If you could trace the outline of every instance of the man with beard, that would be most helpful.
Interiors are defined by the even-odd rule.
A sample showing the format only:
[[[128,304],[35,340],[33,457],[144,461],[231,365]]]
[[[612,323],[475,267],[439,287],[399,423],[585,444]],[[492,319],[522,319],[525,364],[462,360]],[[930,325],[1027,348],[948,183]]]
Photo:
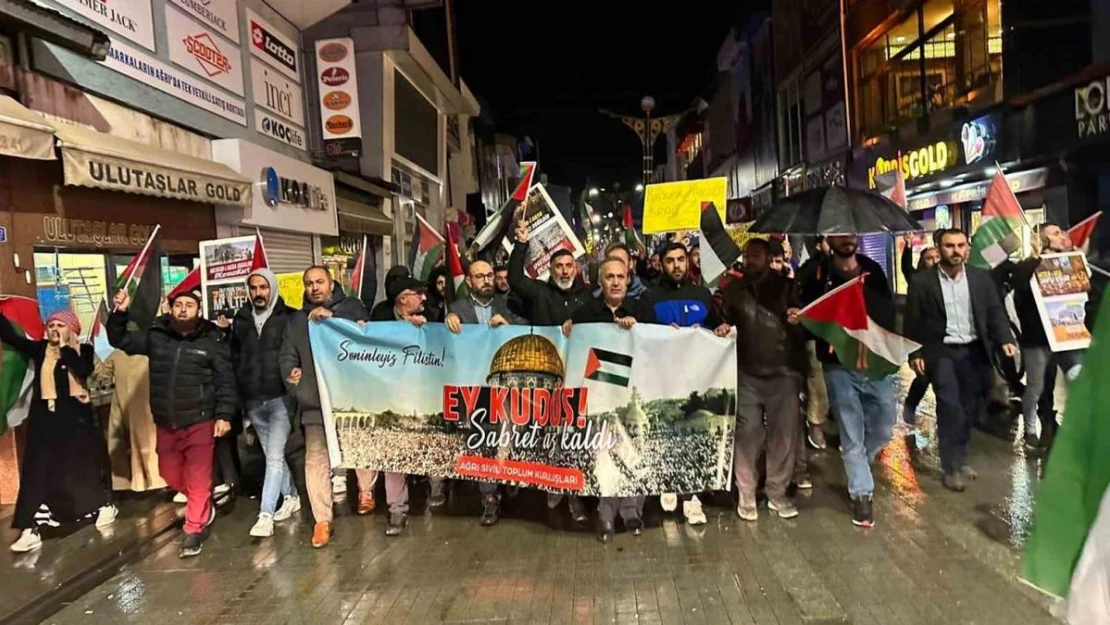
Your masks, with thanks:
[[[966,234],[957,229],[939,231],[937,239],[941,257],[937,270],[916,274],[907,295],[905,327],[907,337],[923,345],[922,349],[910,356],[910,366],[917,375],[927,375],[935,390],[938,435],[944,486],[958,492],[966,489],[966,481],[978,475],[966,462],[973,421],[987,393],[992,355],[997,348],[1010,359],[1016,355],[1016,347],[1005,308],[990,272],[965,265],[970,249]]]
[[[131,300],[127,290],[120,290],[114,298],[115,310],[109,317],[107,327],[108,340],[113,346],[129,354],[149,356],[151,409],[157,429],[156,449],[159,459],[159,472],[173,490],[185,493],[187,498],[181,558],[199,555],[215,514],[212,498],[212,480],[215,439],[229,433],[238,401],[229,349],[223,333],[214,323],[200,317],[202,297],[199,291],[175,291],[170,293],[171,314],[157,318],[152,328],[128,332],[127,327]]]
[[[673,242],[666,245],[661,251],[663,272],[655,285],[648,290],[644,300],[651,303],[658,322],[676,327],[702,327],[712,330],[719,336],[725,336],[729,331],[729,325],[722,322],[713,305],[712,295],[707,288],[690,283],[688,279],[687,253],[684,244]],[[708,522],[697,495],[683,494],[683,514],[690,525],[699,525]],[[676,511],[679,498],[675,493],[665,493],[660,498],[663,509],[668,512]]]
[[[995,270],[1001,279],[1012,287],[1014,294],[1014,306],[1021,329],[1019,342],[1026,375],[1026,383],[1022,397],[1022,407],[1025,431],[1024,442],[1028,450],[1047,448],[1055,435],[1057,427],[1054,400],[1057,367],[1063,369],[1068,382],[1074,381],[1081,368],[1082,350],[1054,352],[1050,348],[1034,295],[1033,276],[1041,262],[1040,253],[1065,253],[1075,250],[1068,231],[1051,222],[1039,225],[1039,249],[1030,257],[1018,263],[1006,261]],[[1041,425],[1041,437],[1036,432],[1038,417]]]
[[[615,256],[606,259],[599,268],[599,277],[602,287],[602,293],[600,299],[592,299],[577,309],[572,318],[564,323],[562,332],[569,337],[574,323],[615,323],[625,330],[630,329],[638,323],[657,323],[652,306],[627,296],[629,266],[620,258]],[[610,543],[614,530],[614,521],[619,512],[626,529],[636,536],[640,535],[643,529],[642,512],[645,496],[628,497],[601,497],[598,506],[598,539],[603,543]]]
[[[769,509],[784,520],[798,516],[797,508],[787,496],[787,489],[794,474],[800,436],[800,392],[807,366],[804,331],[788,323],[788,312],[800,305],[796,283],[771,267],[771,242],[752,238],[744,248],[743,276],[729,283],[722,293],[724,319],[737,329],[737,425],[735,433],[734,474],[739,496],[737,512],[744,521],[758,520],[756,493],[759,480],[758,462],[761,455],[766,456],[765,483]]]
[[[841,437],[841,454],[848,479],[848,489],[852,504],[852,522],[858,526],[868,528],[874,525],[872,500],[874,483],[870,465],[890,439],[896,417],[893,376],[880,380],[872,380],[856,370],[842,366],[837,355],[828,343],[819,337],[814,337],[816,356],[822,366],[830,405],[840,427]],[[858,252],[858,237],[854,235],[828,235],[826,240],[830,248],[830,255],[817,261],[803,273],[800,282],[803,304],[811,303],[829,291],[863,274],[868,275],[864,281],[864,297],[869,317],[882,327],[892,331],[895,327],[895,310],[894,301],[883,269],[877,262]],[[790,321],[798,323],[798,316],[793,314]]]
[[[362,322],[368,316],[359,298],[349,297],[334,282],[326,268],[314,265],[304,271],[303,280],[305,289],[303,309],[294,314],[287,324],[283,339],[279,362],[282,377],[290,390],[294,392],[297,402],[296,421],[303,431],[304,449],[305,484],[315,525],[311,543],[314,548],[322,548],[330,542],[332,532],[333,510],[333,494],[330,462],[324,428],[320,396],[309,338],[309,323],[332,317]],[[357,470],[359,491],[358,512],[366,515],[374,509],[373,487],[375,474],[371,471]]]
[[[561,326],[568,321],[579,307],[592,299],[588,291],[577,282],[578,268],[572,252],[562,248],[551,254],[549,269],[549,279],[545,282],[528,278],[524,267],[528,252],[529,229],[523,219],[524,211],[517,211],[516,235],[517,241],[510,256],[509,265],[509,281],[513,294],[520,297],[531,324],[542,326]],[[578,497],[571,494],[568,498],[568,505],[572,519],[577,523],[584,523],[588,518],[584,505]],[[562,494],[548,494],[548,507],[554,509],[562,501]]]
[[[246,280],[250,301],[236,312],[230,332],[231,355],[240,397],[250,421],[258,435],[265,459],[265,471],[258,520],[249,532],[252,537],[272,537],[274,523],[290,519],[301,507],[290,469],[285,460],[285,451],[292,425],[286,393],[279,363],[285,329],[294,311],[287,306],[278,292],[276,276],[268,269],[262,268],[251,272]]]
[[[485,261],[478,260],[471,263],[468,268],[466,280],[470,294],[469,298],[453,302],[444,322],[450,331],[457,334],[462,331],[462,324],[479,324],[494,328],[523,321],[511,313],[507,299],[504,295],[495,292],[495,275],[491,265]],[[479,489],[482,498],[483,510],[480,520],[481,526],[491,526],[496,524],[500,517],[500,498],[498,484],[491,482],[479,482]]]

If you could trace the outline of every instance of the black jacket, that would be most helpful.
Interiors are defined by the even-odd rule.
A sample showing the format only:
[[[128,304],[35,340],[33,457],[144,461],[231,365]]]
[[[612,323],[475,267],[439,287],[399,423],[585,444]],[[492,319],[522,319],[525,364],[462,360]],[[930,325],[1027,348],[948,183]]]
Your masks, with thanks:
[[[302,373],[299,383],[291,387],[297,399],[297,411],[301,425],[308,424],[319,425],[323,423],[319,390],[316,378],[313,356],[309,340],[308,323],[308,313],[316,307],[305,299],[303,310],[292,312],[286,326],[282,344],[280,359],[280,369],[282,380],[286,380],[294,368],[300,368]],[[339,285],[335,284],[332,296],[324,307],[332,311],[334,318],[356,321],[364,321],[369,318],[362,303],[358,298],[346,296]]]
[[[228,341],[223,332],[214,323],[202,318],[193,332],[184,336],[171,327],[169,315],[158,317],[150,329],[127,332],[128,316],[126,312],[116,311],[109,316],[107,326],[108,339],[111,345],[131,355],[145,355],[149,357],[150,388],[150,405],[156,426],[172,429],[179,429],[219,418],[230,420],[236,412],[238,402]]]
[[[647,323],[654,324],[659,322],[651,305],[633,298],[626,298],[614,312],[602,299],[589,298],[587,302],[578,307],[574,312],[572,317],[573,323],[612,323],[621,318],[632,317],[639,323]]]
[[[593,300],[588,291],[577,283],[567,290],[560,289],[551,278],[546,282],[531,279],[525,274],[524,265],[528,249],[527,243],[517,242],[510,256],[509,269],[509,280],[512,292],[518,295],[524,303],[528,319],[533,325],[542,326],[560,325],[572,317],[576,309],[588,301]]]
[[[723,318],[737,329],[737,367],[740,372],[757,377],[767,377],[794,374],[805,375],[809,364],[805,346],[807,332],[801,325],[793,326],[786,322],[788,309],[801,307],[797,285],[794,280],[769,269],[761,280],[754,280],[747,276],[732,280],[721,292]]]
[[[244,401],[264,401],[284,396],[286,390],[279,364],[285,330],[295,311],[286,305],[279,295],[271,314],[264,324],[260,335],[255,326],[253,315],[253,305],[249,302],[236,312],[230,334],[230,349],[240,399]]]
[[[864,295],[868,314],[879,326],[896,333],[896,311],[893,297],[887,277],[881,266],[874,260],[862,254],[857,254],[857,262],[862,272],[870,274],[864,281]],[[856,277],[844,276],[833,270],[831,256],[819,255],[806,262],[797,272],[797,279],[800,289],[802,305],[808,305],[829,291]],[[836,365],[840,364],[837,356],[832,350],[828,343],[819,337],[811,336],[815,341],[818,360],[824,364]]]
[[[936,357],[943,348],[947,325],[947,316],[938,270],[919,272],[911,283],[907,297],[905,315],[905,335],[924,346],[912,357],[923,356],[927,361]],[[976,334],[991,357],[1001,345],[1015,343],[1009,324],[1009,320],[995,281],[990,272],[978,268],[965,266]]]
[[[997,267],[993,272],[996,283],[1002,283],[1002,293],[1012,291],[1014,295],[1014,306],[1021,330],[1020,345],[1025,346],[1049,346],[1048,341],[1030,283],[1041,260],[1037,257],[1030,257],[1017,263],[1007,260]]]
[[[713,329],[720,325],[721,320],[713,304],[713,296],[707,288],[685,280],[680,284],[675,283],[668,274],[660,277],[657,283],[648,289],[644,299],[652,305],[659,323],[664,324],[673,324],[683,327],[697,326]]]

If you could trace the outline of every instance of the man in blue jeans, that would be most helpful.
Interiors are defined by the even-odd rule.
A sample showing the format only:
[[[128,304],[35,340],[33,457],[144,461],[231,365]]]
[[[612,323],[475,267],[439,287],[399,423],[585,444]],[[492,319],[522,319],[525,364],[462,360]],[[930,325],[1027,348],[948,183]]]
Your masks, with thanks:
[[[872,504],[874,482],[870,466],[881,450],[890,440],[896,418],[893,377],[875,381],[855,370],[842,366],[837,355],[828,343],[818,337],[814,337],[817,358],[823,366],[830,407],[838,423],[841,435],[841,454],[848,480],[848,488],[852,503],[852,523],[869,529],[874,523]],[[865,300],[870,318],[883,327],[892,331],[895,327],[895,305],[884,271],[878,263],[866,256],[858,253],[858,237],[854,235],[828,235],[827,240],[831,253],[799,279],[803,303],[808,304],[833,289],[865,273],[864,286]],[[790,321],[797,323],[796,314]]]
[[[279,358],[286,326],[292,311],[279,295],[276,276],[268,269],[258,269],[251,272],[246,281],[250,300],[235,314],[231,334],[231,351],[239,393],[249,419],[257,433],[264,453],[266,464],[259,517],[249,534],[258,537],[272,537],[274,522],[289,519],[301,509],[300,499],[294,486],[291,472],[285,461],[285,449],[292,425],[284,383],[279,369]]]

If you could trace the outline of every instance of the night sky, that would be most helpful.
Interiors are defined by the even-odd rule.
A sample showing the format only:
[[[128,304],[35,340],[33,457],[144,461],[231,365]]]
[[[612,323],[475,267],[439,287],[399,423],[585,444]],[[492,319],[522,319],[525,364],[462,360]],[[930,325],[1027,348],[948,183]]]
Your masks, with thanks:
[[[497,129],[520,137],[528,135],[539,145],[540,169],[548,174],[551,182],[580,189],[587,183],[606,187],[618,181],[626,188],[640,181],[640,145],[636,134],[618,121],[597,113],[600,107],[625,115],[640,115],[640,97],[650,94],[656,99],[658,116],[683,111],[712,84],[717,52],[734,21],[751,13],[749,6],[768,4],[760,1],[690,0],[679,3],[650,3],[607,0],[548,2],[511,2],[503,0],[455,0],[461,77],[484,104]],[[664,152],[657,144],[657,162]]]

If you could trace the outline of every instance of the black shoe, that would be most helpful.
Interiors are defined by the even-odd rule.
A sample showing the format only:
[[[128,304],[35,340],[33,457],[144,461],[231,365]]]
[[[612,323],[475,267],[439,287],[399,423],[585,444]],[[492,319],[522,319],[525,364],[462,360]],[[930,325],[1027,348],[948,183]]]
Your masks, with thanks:
[[[963,492],[966,488],[966,483],[963,476],[958,471],[957,473],[945,474],[942,479],[943,485],[950,490],[957,492]]]
[[[407,514],[403,513],[390,513],[388,524],[384,535],[391,536],[395,536],[400,535],[407,524]]]
[[[1039,449],[1041,445],[1040,440],[1036,433],[1028,432],[1024,436],[1024,443],[1026,451],[1033,451]]]
[[[205,534],[186,534],[183,540],[180,552],[179,557],[183,559],[198,556],[201,552]]]
[[[634,536],[638,536],[642,535],[643,525],[642,519],[632,519],[625,521],[625,526],[630,532]]]
[[[446,498],[445,480],[442,478],[430,478],[430,494],[426,504],[430,507],[440,507],[446,504],[447,496]]]
[[[614,533],[614,525],[612,521],[599,521],[598,526],[598,539],[601,543],[606,544],[610,542]]]
[[[568,507],[572,520],[577,523],[582,524],[586,523],[589,518],[582,500],[578,497],[572,495],[568,497]]]
[[[485,501],[483,513],[480,518],[480,525],[488,527],[497,524],[499,520],[500,511],[499,510],[499,503],[496,498],[490,498]]]
[[[865,528],[870,528],[874,526],[872,498],[869,494],[852,498],[852,521],[854,525]]]

